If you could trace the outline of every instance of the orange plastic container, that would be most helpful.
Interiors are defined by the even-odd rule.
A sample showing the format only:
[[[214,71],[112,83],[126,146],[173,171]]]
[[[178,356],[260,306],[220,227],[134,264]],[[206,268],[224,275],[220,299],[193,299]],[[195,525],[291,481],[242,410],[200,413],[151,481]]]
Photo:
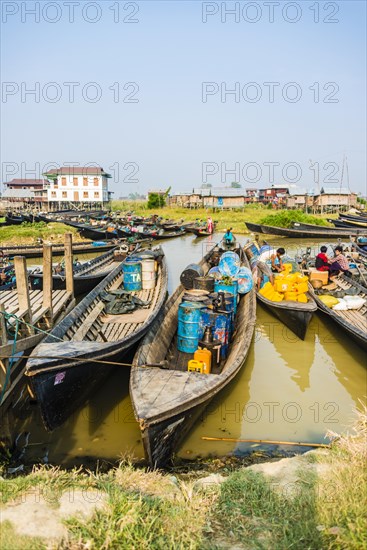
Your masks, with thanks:
[[[211,355],[212,357],[211,351],[206,348],[201,349],[200,347],[195,351],[194,356],[194,360],[203,362],[203,374],[210,374],[211,370]]]

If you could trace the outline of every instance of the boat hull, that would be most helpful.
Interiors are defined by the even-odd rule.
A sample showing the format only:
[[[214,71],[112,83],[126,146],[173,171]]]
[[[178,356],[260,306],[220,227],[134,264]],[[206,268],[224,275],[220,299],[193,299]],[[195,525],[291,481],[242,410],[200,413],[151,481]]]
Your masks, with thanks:
[[[315,311],[316,311],[316,307],[311,311],[305,311],[297,309],[294,309],[290,306],[286,308],[277,307],[278,304],[276,304],[264,299],[258,292],[257,295],[257,300],[268,309],[288,328],[302,340],[304,340],[306,335],[307,329]]]
[[[251,231],[259,233],[276,235],[291,238],[316,238],[325,239],[326,237],[333,239],[336,237],[348,237],[354,235],[361,235],[367,234],[367,230],[362,230],[360,229],[356,230],[353,228],[340,230],[331,228],[327,231],[323,230],[314,230],[292,229],[269,226],[264,225],[250,224],[246,223],[247,228]],[[249,227],[256,228],[258,229],[252,229]]]
[[[108,273],[108,271],[100,274],[89,277],[74,277],[74,295],[78,296],[89,292],[99,284]],[[31,286],[33,290],[43,290],[43,273],[38,274],[36,273],[34,274],[29,274],[29,279]],[[53,290],[60,290],[66,288],[66,281],[65,277],[57,276],[52,276],[53,284]]]

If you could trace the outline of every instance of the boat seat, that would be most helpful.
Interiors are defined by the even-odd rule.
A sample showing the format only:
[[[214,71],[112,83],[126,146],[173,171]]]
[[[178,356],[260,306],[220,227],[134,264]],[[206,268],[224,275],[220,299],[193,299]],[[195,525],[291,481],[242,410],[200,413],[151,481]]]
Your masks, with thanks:
[[[73,341],[82,341],[98,317],[102,312],[104,308],[104,302],[98,302],[94,309],[89,313],[85,319],[82,324],[76,332],[73,337]]]

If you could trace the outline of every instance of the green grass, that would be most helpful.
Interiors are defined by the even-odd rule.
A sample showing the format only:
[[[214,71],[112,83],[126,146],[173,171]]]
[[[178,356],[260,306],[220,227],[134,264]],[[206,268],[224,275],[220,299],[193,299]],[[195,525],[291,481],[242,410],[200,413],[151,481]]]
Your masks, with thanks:
[[[0,532],[0,546],[1,550],[47,550],[46,544],[40,538],[34,537],[24,536],[17,534],[14,528],[10,522],[6,521],[1,523]]]
[[[273,226],[289,228],[292,227],[292,222],[300,222],[313,224],[323,226],[331,226],[325,219],[307,214],[299,210],[283,210],[276,213],[270,214],[261,218],[259,223],[266,225]]]
[[[53,242],[63,242],[64,233],[73,233],[73,240],[81,240],[76,229],[58,222],[46,224],[45,222],[32,223],[25,223],[18,226],[14,225],[6,226],[0,228],[0,240],[2,245],[5,246],[9,245],[36,244],[37,238],[39,237],[46,240],[52,238]]]

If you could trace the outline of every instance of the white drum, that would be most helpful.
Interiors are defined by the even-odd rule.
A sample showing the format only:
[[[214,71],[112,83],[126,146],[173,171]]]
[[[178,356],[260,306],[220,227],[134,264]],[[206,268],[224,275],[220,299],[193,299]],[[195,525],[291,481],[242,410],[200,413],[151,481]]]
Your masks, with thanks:
[[[141,261],[142,269],[142,289],[151,289],[155,288],[156,277],[155,270],[155,261],[152,257],[152,259],[145,259]]]

